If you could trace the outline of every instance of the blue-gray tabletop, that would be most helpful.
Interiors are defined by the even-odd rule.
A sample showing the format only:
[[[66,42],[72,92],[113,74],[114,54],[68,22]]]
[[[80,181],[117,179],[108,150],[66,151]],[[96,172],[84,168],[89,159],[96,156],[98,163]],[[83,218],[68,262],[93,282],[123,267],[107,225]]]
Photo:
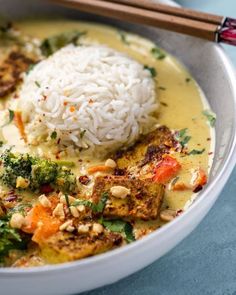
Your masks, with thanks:
[[[92,291],[84,293],[84,295],[124,295],[128,294],[137,295],[169,295],[173,294],[178,295],[206,295],[236,295],[236,168],[235,168],[228,182],[216,203],[207,216],[194,232],[175,248],[163,257],[146,268],[112,285],[108,286]],[[179,3],[185,6],[222,15],[232,16],[236,17],[236,0],[179,0]],[[225,49],[236,66],[236,48],[225,46]]]

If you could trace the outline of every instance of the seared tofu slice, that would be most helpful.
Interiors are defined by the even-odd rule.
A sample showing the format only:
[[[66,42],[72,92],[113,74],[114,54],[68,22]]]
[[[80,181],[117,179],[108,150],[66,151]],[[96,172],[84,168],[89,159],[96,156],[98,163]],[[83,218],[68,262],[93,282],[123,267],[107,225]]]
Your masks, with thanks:
[[[93,202],[97,203],[101,197],[104,192],[108,192],[108,200],[103,212],[103,215],[107,217],[116,217],[147,220],[156,219],[158,216],[162,202],[164,194],[164,186],[160,184],[155,183],[151,180],[147,179],[143,180],[138,179],[134,179],[123,176],[101,176],[96,178],[92,196]],[[122,198],[115,197],[112,193],[112,188],[119,186],[123,187],[129,190],[129,192],[126,197]]]
[[[0,98],[2,98],[11,93],[15,91],[17,85],[21,80],[21,74],[26,71],[29,67],[29,65],[34,63],[36,62],[22,53],[17,51],[12,51],[8,56],[0,65]]]
[[[105,231],[99,235],[81,234],[77,234],[65,232],[59,232],[47,239],[44,244],[40,245],[41,249],[41,254],[44,259],[49,263],[59,263],[76,260],[111,250],[113,248],[121,245],[123,238],[118,234]]]
[[[114,159],[116,160],[118,169],[125,169],[129,170],[130,168],[137,167],[141,167],[151,162],[161,160],[162,155],[169,152],[170,149],[176,146],[177,143],[171,131],[166,126],[162,126],[142,137],[131,147],[124,151],[120,151],[115,155]]]

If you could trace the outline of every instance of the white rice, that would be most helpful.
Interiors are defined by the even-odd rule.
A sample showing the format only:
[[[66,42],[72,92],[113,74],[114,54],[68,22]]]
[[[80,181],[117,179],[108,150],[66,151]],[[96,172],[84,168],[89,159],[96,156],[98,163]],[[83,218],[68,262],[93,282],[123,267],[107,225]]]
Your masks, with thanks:
[[[152,114],[158,107],[155,95],[155,85],[150,73],[139,63],[127,56],[110,48],[98,45],[84,46],[77,47],[70,45],[60,50],[50,57],[37,64],[24,79],[22,87],[19,92],[18,109],[22,110],[23,118],[26,123],[26,132],[30,143],[52,141],[51,134],[56,132],[59,144],[66,147],[71,146],[98,151],[100,147],[109,153],[124,145],[129,145],[156,122]]]

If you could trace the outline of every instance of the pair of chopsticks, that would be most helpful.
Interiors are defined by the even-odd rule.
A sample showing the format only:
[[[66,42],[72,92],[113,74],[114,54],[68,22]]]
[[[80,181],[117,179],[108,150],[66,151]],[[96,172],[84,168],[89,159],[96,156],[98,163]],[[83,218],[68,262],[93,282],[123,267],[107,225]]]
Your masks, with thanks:
[[[64,6],[65,6],[77,9],[81,11],[126,21],[133,23],[148,25],[200,38],[216,42],[224,42],[232,45],[236,45],[236,20],[233,19],[215,15],[172,6],[157,3],[150,0],[71,0],[48,0]]]

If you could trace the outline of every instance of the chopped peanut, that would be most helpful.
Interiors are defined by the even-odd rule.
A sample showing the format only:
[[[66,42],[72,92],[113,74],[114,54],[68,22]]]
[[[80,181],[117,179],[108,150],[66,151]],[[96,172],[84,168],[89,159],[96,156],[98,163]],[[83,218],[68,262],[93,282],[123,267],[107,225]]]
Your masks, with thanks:
[[[69,220],[67,221],[60,226],[59,229],[62,231],[66,230],[67,231],[71,232],[76,228],[74,228],[72,220]]]
[[[18,213],[14,213],[11,218],[10,221],[10,225],[12,228],[16,228],[19,229],[24,225],[25,221],[25,219],[22,214]]]
[[[95,233],[99,234],[103,232],[104,229],[102,225],[98,223],[94,223],[92,229]]]
[[[173,220],[176,216],[176,211],[171,209],[166,209],[160,212],[160,218],[164,221],[168,222]]]
[[[115,161],[111,159],[107,159],[105,163],[105,166],[112,168],[115,168],[117,166]]]
[[[66,200],[65,195],[61,195],[60,199],[60,203],[67,205],[65,204],[67,204]],[[73,196],[68,196],[68,199],[70,204],[76,201],[76,198],[72,197]]]
[[[110,190],[111,192],[111,193],[114,197],[123,199],[127,197],[130,193],[131,192],[130,189],[127,188],[123,186],[113,186],[113,188],[112,186]]]
[[[63,204],[59,203],[61,204],[57,204],[57,205],[53,212],[53,216],[55,217],[59,217],[60,220],[64,220],[65,218],[65,214],[63,206]]]
[[[24,178],[20,176],[18,176],[16,180],[16,188],[22,188],[24,189],[28,187],[30,183],[30,182],[29,180]]]
[[[78,226],[78,232],[81,233],[88,233],[89,231],[89,225],[84,224],[86,225],[84,225],[82,224]]]
[[[78,218],[79,217],[79,213],[77,208],[73,206],[70,206],[70,211],[73,217]]]
[[[43,207],[51,207],[51,203],[49,199],[45,196],[45,194],[41,195],[40,195],[38,199],[40,203]]]

